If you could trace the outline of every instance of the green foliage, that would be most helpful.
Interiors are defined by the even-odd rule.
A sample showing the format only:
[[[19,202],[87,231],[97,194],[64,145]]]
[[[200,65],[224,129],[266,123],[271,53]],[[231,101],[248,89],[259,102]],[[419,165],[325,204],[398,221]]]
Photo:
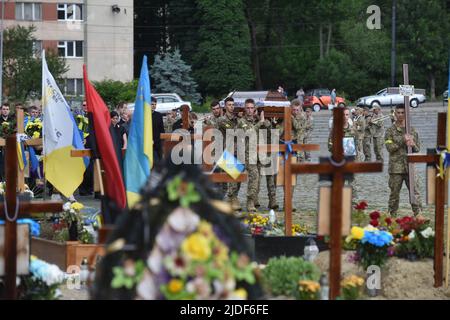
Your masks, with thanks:
[[[298,289],[298,282],[301,280],[309,280],[318,281],[320,277],[320,272],[314,264],[297,257],[283,257],[285,256],[277,258],[271,258],[268,262],[267,266],[263,269],[262,275],[264,287],[274,296],[280,295],[291,296],[295,297]]]
[[[34,26],[22,27],[24,26],[16,26],[5,29],[4,33],[3,82],[4,95],[7,96],[9,101],[19,102],[23,103],[29,99],[39,98],[41,94],[42,62],[40,54],[34,55],[33,48],[33,41],[36,41],[33,35],[36,29]],[[62,58],[58,57],[56,52],[50,51],[46,51],[46,59],[49,69],[56,81],[61,81],[61,77],[68,69],[66,65],[66,61]]]
[[[131,289],[139,283],[144,276],[145,264],[141,259],[135,262],[132,262],[128,259],[123,267],[114,267],[113,269],[114,277],[111,283],[112,288],[116,289],[124,287],[127,289]]]
[[[396,246],[396,254],[400,257],[407,258],[411,255],[415,255],[418,259],[429,258],[433,257],[434,253],[434,236],[432,237],[424,238],[420,232],[415,232],[415,237],[407,241],[401,242]]]
[[[196,54],[194,56],[194,74],[203,92],[215,95],[221,95],[234,89],[241,90],[249,90],[253,85],[254,77],[251,69],[250,50],[249,44],[250,42],[248,27],[244,16],[242,0],[197,0],[198,14],[200,24],[199,31],[199,42]]]
[[[21,285],[20,300],[59,300],[58,290],[59,284],[55,284],[51,286],[49,286],[43,281],[32,276],[25,276],[21,278],[22,283]]]
[[[207,96],[204,101],[203,104],[199,105],[197,104],[193,104],[192,107],[193,112],[200,113],[209,113],[210,111],[210,106],[212,101],[217,99],[211,96]]]
[[[197,92],[197,85],[190,75],[191,71],[191,67],[184,62],[181,57],[180,51],[177,48],[173,53],[167,52],[164,56],[156,55],[154,63],[151,68],[151,77],[154,85],[157,92],[165,92],[176,93],[184,99],[195,103],[199,103],[201,97]]]
[[[116,81],[108,79],[109,80],[98,81],[94,81],[93,84],[95,88],[109,108],[112,110],[121,102],[134,102],[135,100],[137,90],[138,80],[134,80],[130,82],[124,82]]]
[[[184,208],[188,208],[190,204],[200,201],[200,194],[196,190],[194,184],[190,182],[188,183],[184,182],[180,176],[177,176],[167,184],[168,199],[171,201],[175,201],[179,199],[180,205]]]

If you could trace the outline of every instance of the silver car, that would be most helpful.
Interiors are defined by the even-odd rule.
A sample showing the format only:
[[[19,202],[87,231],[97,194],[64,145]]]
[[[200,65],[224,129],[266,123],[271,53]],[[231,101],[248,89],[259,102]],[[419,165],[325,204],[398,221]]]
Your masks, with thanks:
[[[190,102],[184,101],[183,100],[178,94],[174,93],[160,93],[158,94],[152,94],[152,97],[155,97],[157,100],[157,106],[155,111],[165,114],[172,110],[178,109],[183,105],[188,105],[190,110],[191,111],[192,111],[192,107]],[[128,109],[132,111],[134,111],[134,103],[130,103],[129,105],[128,103]]]
[[[404,103],[404,96],[398,93],[387,93],[388,89],[384,88],[375,94],[375,95],[359,98],[357,102],[357,106],[368,106],[372,107],[377,106],[387,106],[400,104]],[[415,94],[410,97],[410,105],[412,108],[416,108],[422,103],[426,102],[426,97],[423,89],[415,89]]]

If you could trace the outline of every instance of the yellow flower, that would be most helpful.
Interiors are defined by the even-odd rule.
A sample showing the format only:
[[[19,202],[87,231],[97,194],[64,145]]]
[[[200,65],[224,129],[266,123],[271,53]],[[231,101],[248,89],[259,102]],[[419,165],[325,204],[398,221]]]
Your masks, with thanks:
[[[77,211],[79,211],[84,208],[84,205],[78,202],[75,202],[71,204],[71,209],[73,209]]]
[[[40,132],[36,131],[34,132],[32,137],[36,139],[40,137]]]
[[[213,229],[211,224],[204,220],[202,220],[199,224],[198,228],[198,232],[199,232],[209,238],[210,237],[213,235]]]
[[[360,240],[363,238],[364,234],[364,229],[359,227],[354,226],[351,230],[351,235],[353,239]]]
[[[316,292],[320,289],[320,285],[318,282],[309,280],[300,280],[299,283],[300,287],[300,291],[306,291],[304,290],[311,292]]]
[[[176,293],[180,292],[183,288],[183,282],[181,280],[177,279],[173,279],[169,282],[168,286],[168,290],[172,293]]]
[[[341,286],[344,287],[361,287],[364,283],[364,279],[355,275],[351,275],[351,276],[344,278],[341,282]]]
[[[245,289],[241,288],[236,290],[235,290],[232,295],[237,298],[239,299],[246,300],[248,296],[247,291]]]
[[[205,261],[210,258],[211,254],[211,249],[209,245],[208,239],[203,235],[197,232],[191,235],[183,241],[181,248],[186,255],[191,259],[201,261]]]

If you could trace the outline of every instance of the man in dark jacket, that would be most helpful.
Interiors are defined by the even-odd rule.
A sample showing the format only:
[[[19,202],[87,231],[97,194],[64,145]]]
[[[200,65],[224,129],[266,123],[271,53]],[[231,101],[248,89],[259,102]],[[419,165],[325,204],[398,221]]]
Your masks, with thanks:
[[[165,133],[164,126],[163,117],[161,113],[154,111],[156,110],[157,102],[156,98],[152,97],[151,99],[152,115],[152,123],[153,139],[154,157],[155,161],[157,161],[161,160],[163,155],[162,142],[160,136],[161,133]]]

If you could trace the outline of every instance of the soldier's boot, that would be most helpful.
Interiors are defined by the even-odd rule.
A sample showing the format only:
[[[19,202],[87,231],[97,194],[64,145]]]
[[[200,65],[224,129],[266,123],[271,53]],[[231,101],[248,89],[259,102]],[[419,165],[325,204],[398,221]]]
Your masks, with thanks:
[[[239,201],[236,197],[234,197],[230,199],[231,201],[231,206],[234,211],[238,211],[242,209]]]
[[[256,212],[257,210],[256,208],[253,200],[249,199],[248,201],[247,199],[247,211],[250,212]]]
[[[261,204],[260,206],[259,200],[256,200],[254,205],[256,208],[260,208]]]
[[[269,201],[269,209],[271,209],[275,210],[279,209],[279,207],[276,201],[276,199],[272,198],[270,198]]]

